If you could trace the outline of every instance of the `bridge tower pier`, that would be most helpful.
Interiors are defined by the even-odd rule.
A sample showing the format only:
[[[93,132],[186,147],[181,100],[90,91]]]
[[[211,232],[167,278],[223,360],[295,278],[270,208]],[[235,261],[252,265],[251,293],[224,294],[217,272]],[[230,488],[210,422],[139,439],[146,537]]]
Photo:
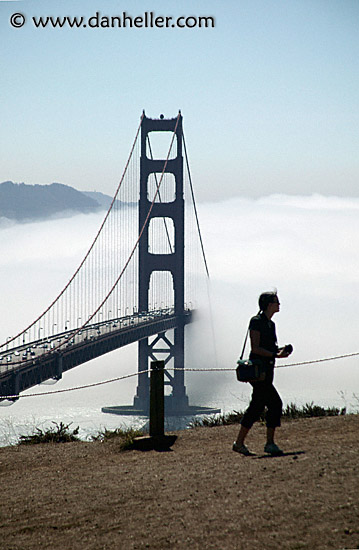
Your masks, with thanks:
[[[141,128],[140,194],[139,205],[139,232],[143,227],[148,217],[147,222],[139,243],[139,293],[138,304],[139,312],[149,310],[149,292],[151,276],[156,271],[167,272],[171,273],[173,283],[174,301],[174,314],[180,318],[184,312],[184,205],[182,139],[182,117],[180,113],[178,118],[168,119],[150,119],[144,115]],[[175,369],[184,369],[184,323],[180,323],[173,331],[173,340],[165,333],[159,334],[151,343],[148,338],[139,341],[138,348],[138,368],[139,372],[148,370],[150,360],[157,360],[156,353],[166,354],[165,364],[172,360]],[[154,218],[171,219],[174,227],[174,245],[169,254],[156,254],[149,251],[149,230],[151,222]],[[165,384],[171,387],[171,394],[165,396],[165,407],[168,414],[178,414],[188,410],[188,399],[184,382],[184,371],[173,370],[173,375],[165,371],[166,380]],[[160,176],[162,172],[173,174],[175,185],[174,201],[164,202],[162,198],[156,200],[149,215],[152,199],[149,201],[149,178],[152,173]],[[148,158],[148,136],[150,132],[175,132],[173,147],[176,151],[176,156],[172,155],[169,160]],[[149,408],[149,376],[144,374],[139,374],[137,391],[134,400],[134,407],[145,410]],[[155,347],[160,341],[162,345],[160,351]]]

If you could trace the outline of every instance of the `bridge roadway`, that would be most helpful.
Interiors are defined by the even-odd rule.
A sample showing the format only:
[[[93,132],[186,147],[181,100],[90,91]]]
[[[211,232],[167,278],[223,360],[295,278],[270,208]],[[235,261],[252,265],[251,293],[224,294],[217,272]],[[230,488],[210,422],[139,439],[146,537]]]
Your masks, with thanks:
[[[182,315],[176,315],[173,308],[167,308],[104,321],[89,325],[81,329],[69,330],[49,337],[26,343],[16,347],[8,349],[0,354],[0,396],[17,395],[21,392],[49,379],[60,379],[63,372],[123,346],[191,322],[192,318],[192,310],[186,309]]]

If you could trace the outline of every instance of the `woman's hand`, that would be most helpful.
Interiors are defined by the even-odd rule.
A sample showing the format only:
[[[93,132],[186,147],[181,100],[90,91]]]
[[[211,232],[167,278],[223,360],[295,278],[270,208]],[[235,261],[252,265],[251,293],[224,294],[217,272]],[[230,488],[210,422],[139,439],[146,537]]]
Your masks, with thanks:
[[[285,358],[289,356],[292,352],[293,350],[293,346],[289,344],[281,348],[279,348],[276,356],[278,357],[276,358]]]

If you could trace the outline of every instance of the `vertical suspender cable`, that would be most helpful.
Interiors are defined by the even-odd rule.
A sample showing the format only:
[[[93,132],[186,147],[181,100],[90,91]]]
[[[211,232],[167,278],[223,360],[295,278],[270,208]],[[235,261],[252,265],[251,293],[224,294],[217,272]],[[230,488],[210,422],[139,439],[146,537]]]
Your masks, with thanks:
[[[94,267],[96,273],[98,270],[98,256],[94,250],[95,246],[98,241],[104,226],[109,216],[115,201],[117,198],[134,150],[142,124],[144,113],[141,118],[131,150],[121,178],[114,197],[102,223],[94,239],[83,260],[67,284],[42,314],[37,317],[37,319],[18,334],[0,345],[0,349],[8,345],[8,343],[16,340],[17,338],[33,328],[36,337],[36,328],[39,335],[40,331],[41,323],[44,323],[44,318],[55,305],[64,298],[65,317],[64,322],[67,323],[67,321],[71,322],[71,318],[70,314],[71,310],[71,298],[72,284],[75,278],[86,262],[93,251],[95,258],[95,263]]]
[[[206,259],[202,237],[199,222],[196,204],[194,194],[192,180],[190,171],[188,158],[186,146],[185,142],[184,133],[183,134],[183,142],[185,153],[186,163],[189,179],[191,193],[194,209],[197,227],[200,241],[203,258],[208,279],[209,277],[209,271]]]
[[[209,271],[207,262],[200,228],[198,215],[196,205],[193,188],[192,180],[190,171],[186,145],[185,142],[184,133],[182,133],[186,162],[187,169],[190,186],[191,193],[195,215],[197,227],[203,258],[207,276],[207,281],[209,284],[210,280]],[[209,302],[210,314],[210,321],[213,340],[214,351],[215,361],[216,366],[218,366],[218,361],[216,345],[214,325],[213,321],[213,317],[212,306],[210,297],[209,286],[207,285],[208,298]]]

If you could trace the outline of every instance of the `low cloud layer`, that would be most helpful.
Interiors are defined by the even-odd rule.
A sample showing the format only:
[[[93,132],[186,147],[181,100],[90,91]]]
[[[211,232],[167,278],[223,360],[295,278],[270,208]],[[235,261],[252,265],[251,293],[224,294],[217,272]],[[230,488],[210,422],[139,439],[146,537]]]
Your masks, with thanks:
[[[210,287],[213,328],[208,319],[208,304],[203,308],[198,321],[188,328],[187,365],[200,368],[213,367],[233,368],[239,355],[249,319],[258,310],[257,299],[262,291],[278,288],[282,311],[274,317],[280,344],[292,343],[295,350],[290,362],[304,361],[359,351],[356,328],[359,303],[359,199],[314,196],[310,197],[293,197],[277,195],[255,200],[238,198],[218,203],[200,204],[198,208],[211,277]],[[3,321],[0,328],[1,341],[19,331],[43,310],[68,280],[81,260],[102,219],[101,213],[25,225],[9,224],[3,220],[0,226],[0,282],[2,293],[0,308]],[[277,383],[285,401],[330,400],[342,390],[349,398],[354,393],[359,394],[359,378],[358,357],[309,366],[277,369]],[[222,375],[188,375],[186,385],[191,401],[232,406],[234,394],[248,393],[247,385],[237,385],[231,372]],[[80,367],[65,375],[60,384],[86,383],[136,370],[136,346],[105,357],[92,365]],[[136,382],[132,380],[126,387],[127,394],[124,398],[120,388],[99,390],[98,406],[116,403],[131,403]],[[88,400],[87,394],[83,397],[84,403]]]

